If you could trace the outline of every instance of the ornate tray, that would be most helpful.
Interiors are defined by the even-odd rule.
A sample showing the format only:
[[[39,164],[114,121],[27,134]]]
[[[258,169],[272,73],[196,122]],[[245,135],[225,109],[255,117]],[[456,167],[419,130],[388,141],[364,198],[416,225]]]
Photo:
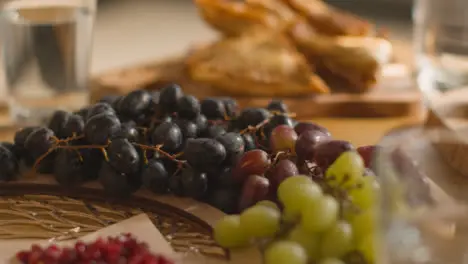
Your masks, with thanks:
[[[31,173],[23,179],[15,182],[0,183],[0,239],[48,239],[52,238],[64,240],[76,238],[144,212],[149,216],[154,224],[161,232],[176,252],[200,254],[206,259],[205,263],[261,263],[261,255],[256,249],[252,248],[240,251],[230,252],[223,249],[216,245],[211,236],[212,225],[223,216],[222,212],[206,204],[189,199],[171,196],[158,196],[143,190],[139,191],[129,198],[124,200],[115,200],[104,196],[100,186],[96,183],[90,183],[71,189],[64,189],[56,183],[50,175],[35,175]]]

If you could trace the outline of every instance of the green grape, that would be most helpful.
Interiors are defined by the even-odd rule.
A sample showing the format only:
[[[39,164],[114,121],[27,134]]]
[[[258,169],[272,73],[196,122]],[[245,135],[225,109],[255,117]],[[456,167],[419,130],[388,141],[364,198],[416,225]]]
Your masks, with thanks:
[[[373,234],[375,230],[376,222],[376,213],[372,210],[368,210],[359,213],[351,218],[351,225],[353,229],[353,234],[355,241],[359,241],[363,238],[370,234]]]
[[[375,263],[376,259],[374,258],[377,256],[376,251],[377,248],[375,242],[376,242],[373,235],[371,234],[372,235],[368,235],[361,240],[357,245],[357,249],[363,256],[368,263]]]
[[[264,253],[264,263],[267,264],[307,264],[307,255],[305,251],[298,243],[291,241],[277,241],[279,242],[274,242],[269,246],[267,248]]]
[[[299,175],[299,176],[290,177],[283,181],[278,188],[278,198],[283,204],[286,210],[291,214],[298,214],[306,204],[313,200],[317,200],[322,196],[322,192],[321,188],[308,177]]]
[[[256,205],[257,206],[264,206],[269,207],[271,208],[279,211],[279,208],[276,203],[273,202],[268,200],[261,200],[263,201],[259,201]]]
[[[263,206],[254,206],[244,211],[240,216],[240,221],[241,227],[248,236],[257,238],[268,237],[272,236],[279,231],[280,227],[281,213],[277,210],[269,207]]]
[[[345,262],[339,259],[333,258],[326,258],[328,259],[324,259],[317,263],[320,264],[345,264]]]
[[[249,239],[241,227],[240,221],[240,217],[237,215],[229,215],[224,217],[216,223],[213,231],[213,235],[216,242],[221,246],[225,248],[233,248],[240,247],[248,245]]]
[[[307,231],[311,233],[321,232],[324,231],[330,227],[337,221],[339,209],[339,205],[335,198],[325,195],[321,199],[317,199],[312,201],[307,204],[302,212],[301,222],[301,226]]]
[[[364,162],[360,155],[355,151],[346,151],[341,154],[330,166],[326,171],[325,176],[333,186],[346,186],[353,185],[358,179],[362,178],[365,169]]]
[[[300,216],[300,214],[298,213],[293,213],[285,209],[282,213],[282,221],[284,221],[286,223],[293,223],[297,222]]]
[[[349,191],[349,195],[354,205],[358,207],[362,210],[366,210],[375,205],[377,197],[377,193],[379,186],[374,176],[367,176],[362,178],[358,181],[357,186]]]
[[[305,231],[298,225],[297,225],[290,231],[287,237],[288,240],[293,241],[298,243],[303,247],[306,252],[308,256],[309,260],[317,260],[319,256],[320,244],[320,238],[318,234],[311,234]]]
[[[328,230],[324,233],[322,238],[321,245],[321,256],[329,258],[339,258],[350,251],[353,245],[353,235],[352,228],[350,224],[344,221],[338,221]]]
[[[311,178],[305,175],[296,175],[287,178],[282,181],[278,187],[278,188],[277,192],[279,197],[281,197],[286,193],[287,195],[290,191],[291,187],[293,187],[300,184],[309,184],[314,183]]]

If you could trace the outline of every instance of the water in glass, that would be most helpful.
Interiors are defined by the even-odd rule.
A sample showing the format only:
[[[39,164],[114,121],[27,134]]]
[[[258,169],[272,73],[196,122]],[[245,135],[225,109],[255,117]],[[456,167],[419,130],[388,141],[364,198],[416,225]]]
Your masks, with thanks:
[[[437,96],[449,90],[464,88],[468,87],[468,1],[464,0],[416,0],[413,11],[414,31],[414,45],[416,56],[416,63],[419,85],[426,95]]]
[[[93,27],[95,12],[95,1],[81,0],[62,1],[58,0],[20,0],[16,1],[9,1],[1,7],[0,27],[2,36],[2,59],[5,75],[5,79],[11,116],[14,122],[22,124],[34,124],[39,122],[53,110],[58,108],[70,110],[78,109],[88,103],[89,92],[88,85],[88,76]]]

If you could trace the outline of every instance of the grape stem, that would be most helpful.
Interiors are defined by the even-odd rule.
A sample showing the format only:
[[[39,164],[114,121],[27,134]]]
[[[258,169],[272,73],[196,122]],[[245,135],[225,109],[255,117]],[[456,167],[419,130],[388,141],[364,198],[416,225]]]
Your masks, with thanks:
[[[167,152],[162,150],[163,145],[162,144],[154,146],[150,146],[142,144],[136,143],[132,143],[136,146],[139,147],[143,150],[152,150],[157,152],[162,155],[179,164],[179,165],[183,165],[186,164],[186,161],[177,159],[178,156],[182,155],[181,153],[175,154],[177,155],[172,155]]]
[[[33,166],[33,170],[37,171],[37,168],[42,161],[55,150],[60,148],[67,149],[72,149],[76,151],[76,150],[86,148],[98,148],[103,149],[107,146],[103,146],[85,145],[77,146],[61,145],[63,144],[67,144],[72,141],[77,140],[84,138],[84,135],[76,136],[78,135],[72,135],[74,136],[63,139],[60,139],[55,136],[54,136],[50,138],[54,141],[54,145],[47,151],[39,157],[36,160]],[[78,151],[77,153],[80,160],[81,162],[83,159],[80,153]]]
[[[46,152],[36,159],[36,160],[33,166],[33,170],[36,171],[38,166],[39,166],[40,162],[41,162],[51,153],[57,148],[53,147],[51,148]]]

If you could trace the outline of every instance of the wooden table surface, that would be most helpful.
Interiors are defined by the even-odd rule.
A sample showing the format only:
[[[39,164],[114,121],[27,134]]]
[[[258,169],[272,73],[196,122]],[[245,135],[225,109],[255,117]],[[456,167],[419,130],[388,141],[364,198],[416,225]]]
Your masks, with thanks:
[[[334,138],[339,139],[348,140],[356,146],[374,144],[378,143],[387,132],[393,129],[403,126],[421,124],[424,120],[424,115],[411,117],[399,118],[371,119],[356,119],[358,118],[351,119],[347,118],[331,119],[324,118],[311,120],[324,126],[329,129]]]

